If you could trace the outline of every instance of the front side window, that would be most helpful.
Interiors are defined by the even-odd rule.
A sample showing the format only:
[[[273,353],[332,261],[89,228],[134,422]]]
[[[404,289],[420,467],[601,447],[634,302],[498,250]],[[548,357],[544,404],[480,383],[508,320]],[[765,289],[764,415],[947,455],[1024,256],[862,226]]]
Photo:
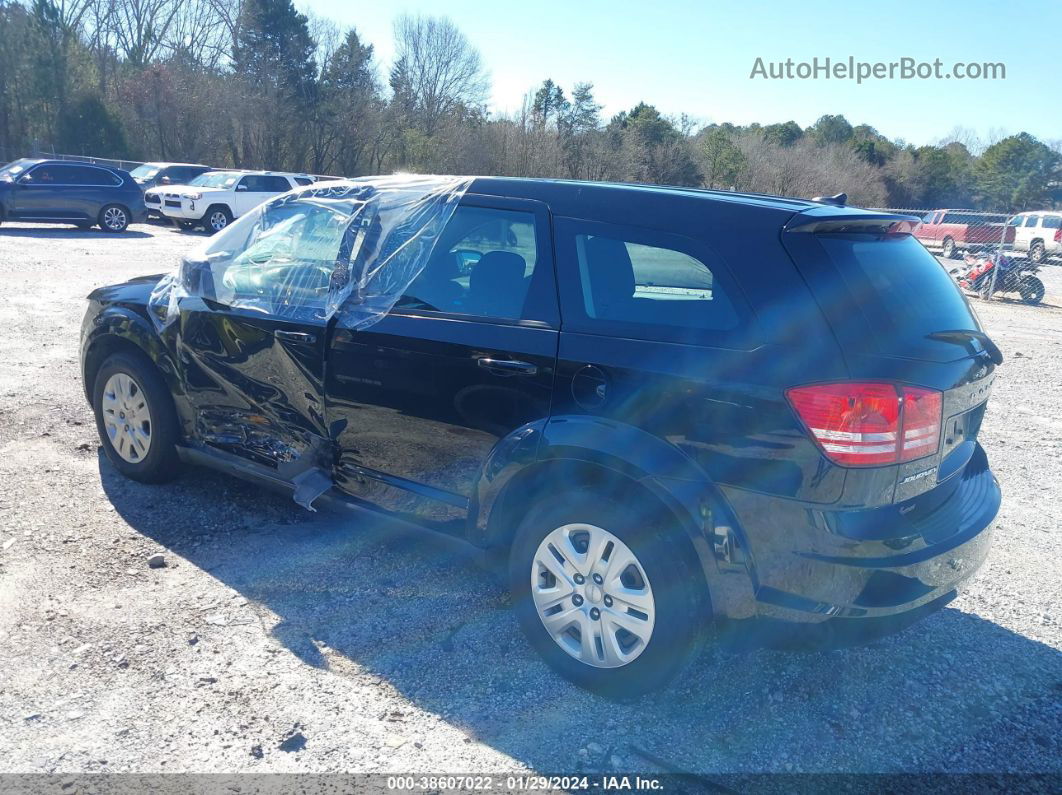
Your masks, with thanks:
[[[396,307],[513,320],[524,318],[524,307],[538,258],[535,215],[531,212],[462,206],[455,211],[424,269],[404,292]]]
[[[26,176],[30,184],[39,185],[67,185],[74,184],[73,179],[72,167],[60,165],[44,165],[32,169]]]
[[[570,286],[577,282],[578,304],[571,300],[565,302],[565,326],[585,331],[629,336],[634,338],[681,341],[710,338],[717,332],[728,332],[737,328],[741,319],[730,290],[719,281],[718,273],[722,266],[692,241],[682,237],[640,229],[609,226],[566,220],[560,224],[562,250],[567,252],[565,270],[575,270],[576,277],[568,276]]]

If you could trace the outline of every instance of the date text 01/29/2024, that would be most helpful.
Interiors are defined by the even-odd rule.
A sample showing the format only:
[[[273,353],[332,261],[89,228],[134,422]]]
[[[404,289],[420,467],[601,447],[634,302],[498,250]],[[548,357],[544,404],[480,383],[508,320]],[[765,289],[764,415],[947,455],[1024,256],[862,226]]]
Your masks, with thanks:
[[[661,791],[665,786],[658,778],[626,775],[608,775],[599,777],[579,776],[549,776],[533,775],[508,775],[503,778],[490,775],[444,775],[432,776],[400,775],[387,777],[387,789],[391,791],[492,791],[587,791],[595,790],[610,791]]]

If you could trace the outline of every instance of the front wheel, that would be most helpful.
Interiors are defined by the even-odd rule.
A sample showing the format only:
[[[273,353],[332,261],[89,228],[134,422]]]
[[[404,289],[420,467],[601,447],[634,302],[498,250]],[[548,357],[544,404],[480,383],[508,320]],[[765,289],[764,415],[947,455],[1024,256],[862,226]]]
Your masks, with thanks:
[[[101,229],[107,232],[116,233],[120,233],[125,231],[129,224],[129,213],[125,208],[119,205],[108,205],[101,210],[98,219],[98,223]]]
[[[178,423],[170,392],[157,368],[143,354],[124,352],[109,356],[98,372],[93,387],[93,406],[99,435],[106,455],[113,465],[125,476],[138,481],[156,483],[171,479],[179,469],[176,445],[178,438]]]
[[[203,217],[203,223],[206,230],[209,234],[214,234],[223,230],[232,222],[233,217],[229,209],[223,206],[212,206]]]
[[[629,700],[665,685],[695,657],[708,610],[691,547],[662,511],[626,504],[622,511],[606,496],[587,489],[557,495],[531,510],[518,527],[510,555],[510,586],[518,619],[530,642],[554,669],[580,686],[617,700]]]
[[[1018,283],[1018,291],[1021,296],[1023,302],[1029,304],[1039,304],[1043,299],[1045,292],[1044,284],[1038,277],[1032,276],[1026,276]]]
[[[1038,240],[1033,242],[1029,250],[1028,258],[1033,262],[1038,264],[1044,261],[1046,252],[1045,247],[1043,242]]]

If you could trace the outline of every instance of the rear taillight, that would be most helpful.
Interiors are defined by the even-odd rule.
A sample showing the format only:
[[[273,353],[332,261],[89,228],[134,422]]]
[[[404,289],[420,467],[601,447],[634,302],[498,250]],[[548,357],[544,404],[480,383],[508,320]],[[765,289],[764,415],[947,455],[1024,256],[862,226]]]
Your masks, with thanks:
[[[936,390],[877,382],[843,382],[790,388],[786,394],[797,413],[827,457],[836,463],[846,466],[879,466],[912,460],[936,453],[939,444],[943,395]]]
[[[1055,242],[1062,242],[1062,226],[1055,231],[1053,238]]]

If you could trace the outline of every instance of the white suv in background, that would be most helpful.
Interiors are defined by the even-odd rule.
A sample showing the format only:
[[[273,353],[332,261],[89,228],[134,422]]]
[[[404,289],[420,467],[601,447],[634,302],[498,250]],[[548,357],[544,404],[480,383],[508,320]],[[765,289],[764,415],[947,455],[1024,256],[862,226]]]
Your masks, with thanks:
[[[308,175],[266,171],[221,170],[204,173],[184,186],[174,186],[156,191],[161,193],[161,212],[187,230],[201,224],[209,234],[218,232],[238,217],[270,198],[301,186],[310,184],[315,180]]]
[[[1025,211],[1012,217],[1009,224],[1015,228],[1014,249],[1020,251],[1027,251],[1029,259],[1037,263],[1043,262],[1048,256],[1062,256],[1062,211],[1045,211]]]

